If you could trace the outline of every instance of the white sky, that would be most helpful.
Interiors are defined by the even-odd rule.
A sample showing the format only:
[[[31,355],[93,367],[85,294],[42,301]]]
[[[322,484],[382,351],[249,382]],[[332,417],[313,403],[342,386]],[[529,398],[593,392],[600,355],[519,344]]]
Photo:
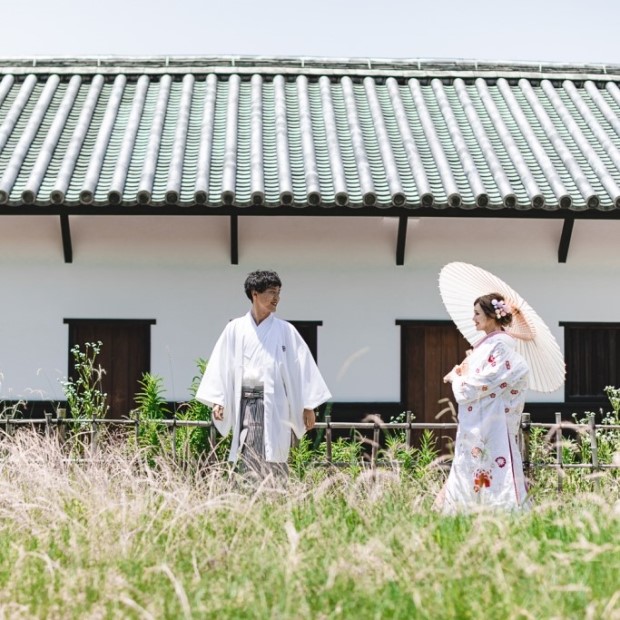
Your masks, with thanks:
[[[254,55],[395,58],[449,58],[495,60],[517,60],[620,64],[620,46],[617,33],[620,20],[620,0],[474,0],[458,2],[454,0],[307,0],[303,3],[296,0],[102,0],[0,0],[2,11],[2,36],[0,40],[0,57],[115,55]]]

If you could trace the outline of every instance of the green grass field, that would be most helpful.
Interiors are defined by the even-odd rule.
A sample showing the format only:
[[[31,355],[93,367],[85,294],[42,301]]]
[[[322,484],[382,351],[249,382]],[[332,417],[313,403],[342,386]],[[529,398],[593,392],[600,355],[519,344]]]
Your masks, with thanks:
[[[0,441],[0,618],[206,618],[317,619],[568,618],[620,619],[620,483],[617,475],[607,474],[591,485],[597,492],[566,492],[560,497],[552,488],[538,489],[532,510],[524,514],[483,513],[449,518],[436,514],[430,507],[442,480],[436,471],[418,479],[388,468],[356,475],[315,470],[300,481],[292,478],[287,489],[247,488],[220,469],[186,471],[162,459],[150,468],[141,456],[127,447],[101,448],[94,462],[71,463],[53,441],[27,432]]]

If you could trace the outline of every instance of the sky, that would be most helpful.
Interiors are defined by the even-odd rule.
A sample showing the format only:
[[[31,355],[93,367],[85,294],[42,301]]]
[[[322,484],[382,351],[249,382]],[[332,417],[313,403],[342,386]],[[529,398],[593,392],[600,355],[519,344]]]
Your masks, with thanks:
[[[2,15],[1,57],[31,57],[219,55],[415,59],[455,59],[620,64],[620,48],[617,32],[620,21],[620,0],[473,0],[469,1],[441,0],[305,0],[241,0],[0,0]]]

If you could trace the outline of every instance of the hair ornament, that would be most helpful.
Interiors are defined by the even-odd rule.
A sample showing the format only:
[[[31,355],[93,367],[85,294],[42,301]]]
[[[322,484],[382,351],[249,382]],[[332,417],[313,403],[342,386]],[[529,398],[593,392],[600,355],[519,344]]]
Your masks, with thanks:
[[[505,301],[496,299],[492,299],[491,302],[494,308],[495,313],[497,320],[500,320],[504,317],[511,315],[513,312],[513,310]]]

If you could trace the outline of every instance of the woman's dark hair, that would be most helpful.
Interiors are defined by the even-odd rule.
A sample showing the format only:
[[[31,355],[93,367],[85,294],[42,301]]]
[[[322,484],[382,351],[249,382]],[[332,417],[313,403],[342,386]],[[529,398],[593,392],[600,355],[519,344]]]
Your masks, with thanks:
[[[263,270],[258,270],[248,274],[244,284],[245,294],[252,302],[252,290],[261,293],[270,288],[282,286],[281,281],[278,275],[275,271]]]
[[[513,317],[512,312],[506,312],[503,317],[501,313],[503,309],[493,304],[493,301],[500,302],[505,302],[504,296],[498,293],[491,293],[477,298],[474,302],[474,306],[479,305],[481,309],[486,316],[494,319],[503,327],[507,327],[512,323]]]

